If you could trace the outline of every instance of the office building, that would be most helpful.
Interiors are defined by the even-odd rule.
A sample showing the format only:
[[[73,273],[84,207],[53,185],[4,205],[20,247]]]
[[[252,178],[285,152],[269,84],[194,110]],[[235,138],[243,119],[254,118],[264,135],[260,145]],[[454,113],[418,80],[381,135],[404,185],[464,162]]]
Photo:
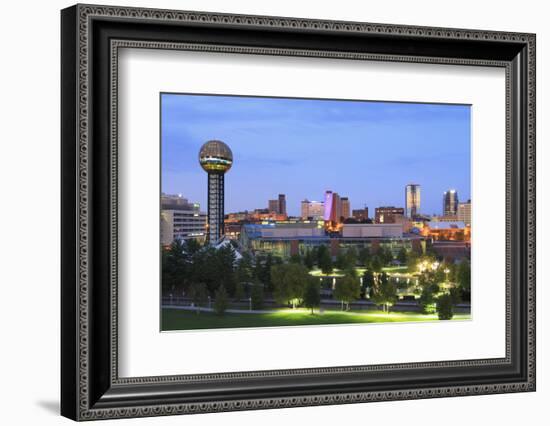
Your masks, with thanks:
[[[443,201],[443,216],[456,216],[458,207],[458,195],[456,190],[452,189],[444,192]]]
[[[279,200],[277,199],[273,199],[275,200],[268,200],[268,208],[269,212],[275,213],[279,213]]]
[[[457,216],[458,221],[463,221],[466,225],[471,226],[471,201],[469,200],[466,202],[462,203],[458,203]]]
[[[161,209],[160,226],[161,244],[165,245],[169,245],[175,240],[184,240],[192,238],[203,241],[206,235],[206,213],[200,211],[200,205],[197,203],[191,203],[180,195],[170,195],[162,194],[161,199]]]
[[[324,203],[321,201],[310,201],[306,199],[301,202],[301,219],[312,219],[314,220],[323,219],[324,215]]]
[[[405,191],[405,208],[407,218],[412,218],[420,213],[420,204],[421,200],[420,191],[420,184],[407,184]]]
[[[361,222],[366,221],[369,219],[368,212],[368,207],[365,206],[364,208],[360,209],[356,209],[352,210],[352,217],[356,220]]]
[[[375,223],[380,224],[387,223],[391,224],[400,221],[396,218],[404,218],[404,209],[401,207],[386,206],[382,206],[375,208]]]
[[[328,190],[325,192],[324,209],[324,220],[328,222],[332,222],[337,223],[340,221],[341,211],[341,204],[339,194],[332,191]]]
[[[348,197],[342,197],[341,200],[341,216],[344,220],[350,217],[351,215],[351,206]]]
[[[278,197],[278,213],[282,215],[287,215],[286,202],[286,198],[285,194],[279,194]]]

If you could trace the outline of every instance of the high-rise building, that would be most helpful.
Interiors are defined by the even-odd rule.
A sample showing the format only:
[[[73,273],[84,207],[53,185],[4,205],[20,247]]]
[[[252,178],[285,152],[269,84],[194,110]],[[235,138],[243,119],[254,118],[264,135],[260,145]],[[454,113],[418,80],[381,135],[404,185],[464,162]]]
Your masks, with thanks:
[[[460,221],[469,226],[471,226],[471,202],[470,200],[466,201],[468,202],[458,203],[457,215],[458,221]]]
[[[324,220],[334,222],[339,224],[342,214],[342,205],[340,197],[338,193],[328,190],[325,192],[324,211]]]
[[[459,204],[457,191],[453,189],[444,192],[443,201],[443,216],[450,216],[457,215],[458,203]]]
[[[279,200],[277,199],[273,199],[275,200],[268,200],[268,208],[269,212],[275,213],[279,213]]]
[[[368,211],[368,207],[366,206],[362,209],[356,209],[352,210],[352,217],[358,221],[365,221],[369,219]]]
[[[301,218],[306,219],[310,218],[316,220],[323,219],[324,213],[324,203],[321,201],[310,201],[306,199],[301,202]]]
[[[232,150],[223,142],[218,140],[209,140],[201,148],[199,152],[199,162],[201,166],[208,174],[207,198],[208,202],[207,224],[207,240],[213,244],[220,240],[224,233],[224,174],[231,168],[233,160]]]
[[[348,197],[342,197],[341,200],[341,216],[345,219],[349,218],[351,215],[351,206]]]
[[[170,195],[162,194],[161,199],[161,216],[160,224],[161,244],[165,245],[169,245],[175,240],[180,240],[193,239],[204,240],[206,228],[206,213],[200,211],[200,205],[197,203],[191,203],[180,195]]]
[[[279,194],[278,197],[278,208],[279,208],[277,213],[284,215],[288,214],[287,213],[286,204],[286,198],[285,194]]]
[[[375,208],[375,223],[379,224],[386,223],[396,223],[398,218],[402,218],[404,215],[404,209],[400,207],[386,206],[383,206]]]
[[[405,191],[405,204],[406,216],[410,218],[414,217],[420,213],[420,199],[421,201],[420,192],[420,184],[407,184]]]

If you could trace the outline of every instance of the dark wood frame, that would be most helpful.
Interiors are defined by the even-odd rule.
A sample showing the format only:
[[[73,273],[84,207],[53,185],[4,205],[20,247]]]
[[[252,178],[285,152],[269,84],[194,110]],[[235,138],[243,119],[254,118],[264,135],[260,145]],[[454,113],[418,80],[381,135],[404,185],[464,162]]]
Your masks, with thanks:
[[[81,5],[63,9],[61,16],[62,40],[62,118],[62,177],[61,390],[61,414],[72,419],[81,420],[329,404],[526,391],[535,391],[535,35],[528,34],[252,16]],[[352,366],[186,376],[119,378],[117,371],[116,202],[117,186],[116,163],[116,49],[127,46],[166,49],[218,49],[240,53],[334,57],[358,60],[364,59],[505,67],[507,77],[507,166],[506,171],[507,221],[507,347],[506,358],[371,366]]]

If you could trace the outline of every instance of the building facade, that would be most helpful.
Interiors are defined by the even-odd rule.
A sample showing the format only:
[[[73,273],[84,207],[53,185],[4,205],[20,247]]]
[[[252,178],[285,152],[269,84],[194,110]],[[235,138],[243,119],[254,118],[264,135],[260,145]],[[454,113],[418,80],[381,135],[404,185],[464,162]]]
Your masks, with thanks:
[[[458,204],[459,204],[457,191],[453,189],[444,192],[443,199],[443,216],[457,216]]]
[[[324,207],[324,220],[328,222],[332,222],[337,223],[340,221],[341,211],[341,207],[340,198],[338,194],[332,191],[328,190],[325,192]]]
[[[413,251],[419,254],[425,253],[426,247],[426,240],[421,236],[409,234],[403,234],[402,227],[394,224],[386,225],[358,224],[343,224],[343,235],[335,237],[327,235],[324,231],[322,221],[315,223],[278,224],[245,224],[241,233],[240,243],[243,248],[257,255],[265,255],[269,254],[286,259],[295,254],[303,255],[312,250],[321,246],[327,246],[332,257],[336,257],[340,252],[348,250],[352,247],[358,250],[366,247],[374,254],[381,247],[389,250],[396,256],[403,247],[408,252]]]
[[[404,233],[402,224],[344,224],[342,230],[342,237],[347,238],[402,238]]]
[[[379,224],[388,223],[395,223],[398,221],[397,218],[404,218],[404,209],[401,207],[386,206],[382,206],[375,208],[375,223]]]
[[[286,195],[284,194],[279,194],[278,197],[278,204],[279,210],[278,208],[278,213],[282,215],[287,215],[286,200]]]
[[[309,219],[318,220],[323,219],[324,215],[324,202],[320,201],[310,201],[306,199],[301,202],[301,219]]]
[[[348,197],[342,197],[341,200],[341,216],[344,220],[350,217],[351,217],[351,207],[350,202]]]
[[[464,222],[453,222],[431,221],[424,224],[420,234],[436,241],[462,241],[469,242],[471,237],[470,226],[466,226]]]
[[[461,203],[458,204],[457,215],[457,219],[460,221],[464,222],[466,225],[471,226],[471,202],[469,199],[467,202]]]
[[[367,221],[369,218],[368,207],[363,207],[365,208],[352,210],[352,217],[358,221]]]
[[[162,194],[161,199],[160,232],[162,245],[169,245],[175,240],[181,241],[192,238],[200,241],[204,241],[206,234],[206,213],[200,211],[200,205],[197,203],[191,203],[186,199],[178,195],[168,195]]]
[[[268,208],[269,212],[278,213],[279,213],[279,200],[277,199],[273,199],[275,200],[268,200]]]
[[[405,190],[405,207],[406,215],[408,218],[412,218],[420,213],[420,205],[421,201],[420,186],[419,184],[407,184]]]

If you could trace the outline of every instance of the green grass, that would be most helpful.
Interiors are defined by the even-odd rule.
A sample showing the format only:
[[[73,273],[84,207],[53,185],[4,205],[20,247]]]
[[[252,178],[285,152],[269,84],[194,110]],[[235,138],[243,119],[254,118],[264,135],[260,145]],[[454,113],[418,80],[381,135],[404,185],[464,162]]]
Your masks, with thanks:
[[[227,313],[223,316],[218,316],[212,313],[206,312],[197,313],[192,311],[173,309],[162,309],[162,331],[177,330],[230,328],[255,327],[272,327],[306,325],[348,324],[357,323],[411,322],[416,321],[432,321],[437,320],[437,315],[423,315],[415,312],[401,313],[385,313],[381,311],[356,312],[326,311],[321,315],[317,311],[312,315],[307,309],[284,309],[277,313],[243,314]],[[470,315],[461,314],[454,316],[453,320],[461,320],[470,319]]]
[[[390,267],[384,267],[383,266],[382,271],[390,273],[408,273],[413,272],[411,269],[410,271],[408,266],[392,266]]]

